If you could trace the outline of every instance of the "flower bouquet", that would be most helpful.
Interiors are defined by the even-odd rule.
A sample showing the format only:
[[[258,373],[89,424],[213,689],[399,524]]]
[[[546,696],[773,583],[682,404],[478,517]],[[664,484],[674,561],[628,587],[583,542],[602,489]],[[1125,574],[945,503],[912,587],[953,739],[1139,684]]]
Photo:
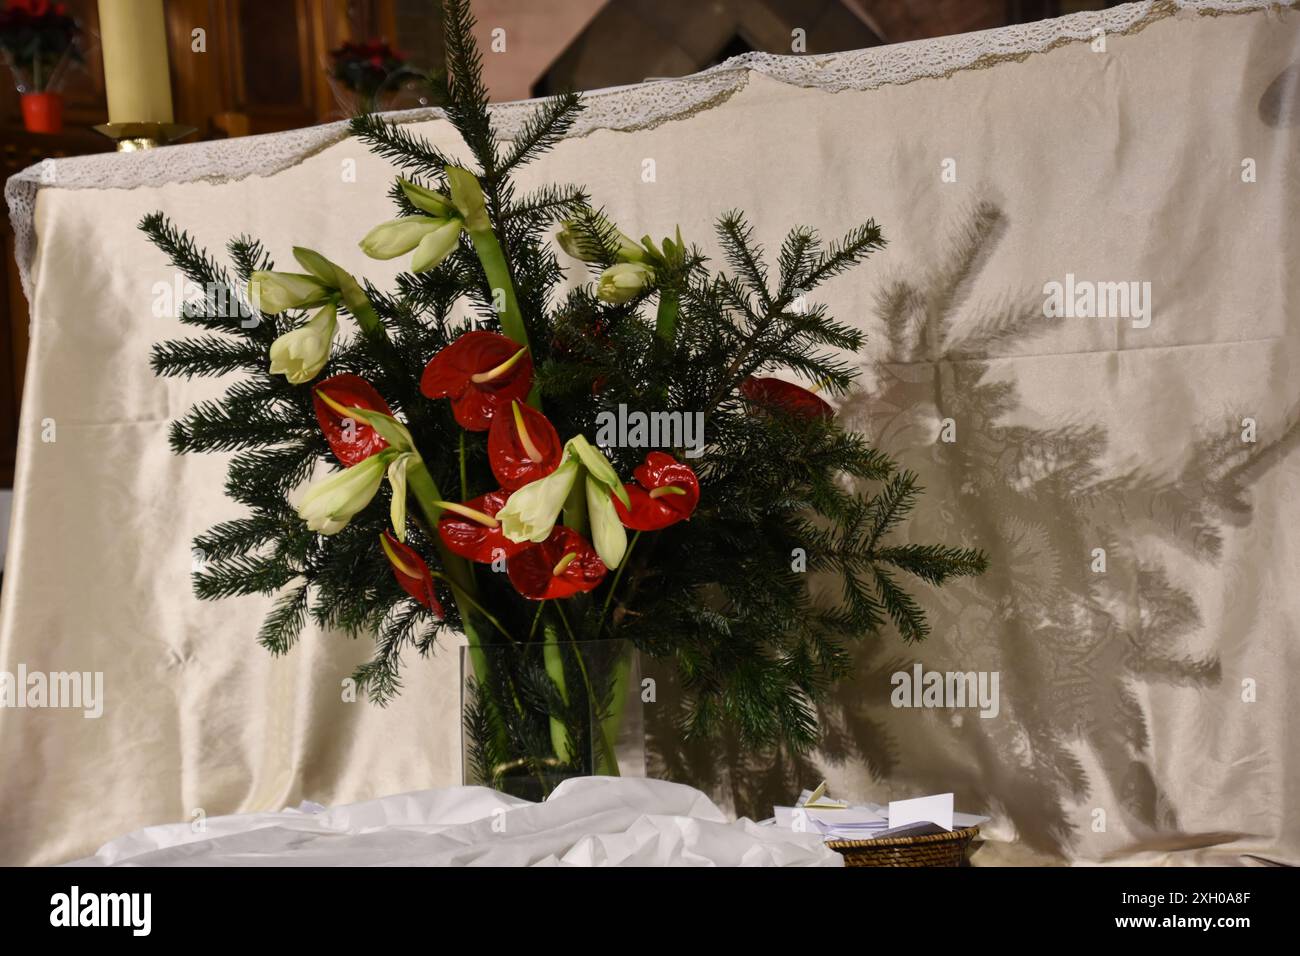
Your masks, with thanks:
[[[406,91],[418,94],[418,88],[427,84],[428,76],[412,65],[404,53],[381,40],[372,39],[364,42],[346,42],[328,53],[327,77],[341,109],[349,116],[384,109],[394,109],[405,106],[427,105],[413,96],[410,103],[398,103],[400,94]]]
[[[391,192],[398,215],[359,238],[366,256],[408,262],[391,293],[362,282],[315,250],[295,248],[298,271],[277,270],[256,240],[243,236],[230,244],[235,279],[158,213],[141,226],[193,283],[246,286],[251,309],[240,315],[199,303],[180,317],[208,334],[156,345],[152,365],[160,375],[240,375],[221,400],[199,404],[171,427],[176,452],[234,451],[226,490],[250,512],[195,539],[205,564],[193,577],[200,598],[278,593],[259,638],[273,653],[287,652],[307,623],[375,636],[378,652],[354,676],[377,703],[398,692],[403,652],[429,653],[441,632],[461,632],[469,650],[464,720],[471,779],[536,797],[567,775],[618,772],[612,751],[632,671],[625,653],[593,653],[617,643],[676,666],[689,701],[682,734],[708,734],[730,723],[754,746],[784,742],[805,750],[818,740],[814,703],[848,669],[850,644],[892,623],[909,642],[926,636],[925,617],[898,577],[910,574],[932,584],[985,569],[977,549],[888,541],[918,495],[915,478],[837,424],[823,393],[843,393],[853,382],[862,333],[833,319],[810,292],[884,244],[871,221],[826,246],[810,228],[793,228],[781,246],[773,275],[740,212],[721,216],[716,233],[732,273],[719,272],[683,237],[631,239],[574,186],[550,186],[519,196],[511,174],[561,139],[582,107],[576,94],[547,100],[507,146],[494,135],[466,1],[447,2],[447,116],[462,136],[470,158],[450,158],[413,133],[371,114],[353,120],[353,132],[402,170]],[[838,585],[838,600],[815,600],[808,581],[815,573]],[[567,273],[585,269],[593,280],[562,291]],[[779,369],[809,380],[809,389],[769,374]]]
[[[80,62],[81,56],[77,46],[79,27],[64,5],[43,0],[10,0],[0,14],[0,51],[13,75],[16,87],[21,94],[24,123],[30,132],[54,133],[62,129],[62,99],[57,90],[68,63]]]

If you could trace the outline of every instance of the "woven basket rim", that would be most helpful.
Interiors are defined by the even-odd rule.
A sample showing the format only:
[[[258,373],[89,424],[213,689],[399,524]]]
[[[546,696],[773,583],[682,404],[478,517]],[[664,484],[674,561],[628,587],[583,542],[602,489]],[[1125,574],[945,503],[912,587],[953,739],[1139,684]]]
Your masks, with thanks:
[[[868,840],[840,840],[826,841],[826,846],[836,850],[847,849],[899,847],[973,839],[980,831],[977,825],[971,827],[955,829],[947,833],[890,837]]]

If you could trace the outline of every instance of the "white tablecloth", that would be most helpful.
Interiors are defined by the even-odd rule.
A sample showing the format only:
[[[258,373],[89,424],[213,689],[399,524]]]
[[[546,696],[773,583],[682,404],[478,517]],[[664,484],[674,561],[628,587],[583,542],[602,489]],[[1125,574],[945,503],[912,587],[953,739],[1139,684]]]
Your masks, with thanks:
[[[308,803],[276,813],[240,814],[142,829],[108,842],[94,856],[69,864],[84,866],[416,866],[421,865],[568,866],[840,866],[843,858],[823,844],[820,836],[759,825],[747,819],[732,821],[702,793],[690,787],[659,780],[591,777],[564,781],[545,802],[536,804],[481,787],[454,787],[401,794],[328,809]]]

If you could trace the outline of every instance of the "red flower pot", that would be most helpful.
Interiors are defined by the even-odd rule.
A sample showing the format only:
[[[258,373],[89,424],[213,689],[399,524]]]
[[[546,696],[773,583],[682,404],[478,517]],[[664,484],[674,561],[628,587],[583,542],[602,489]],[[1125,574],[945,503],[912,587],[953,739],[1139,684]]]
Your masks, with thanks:
[[[20,97],[25,127],[28,131],[38,133],[59,133],[63,127],[63,101],[60,93],[47,91],[35,93],[25,93]]]

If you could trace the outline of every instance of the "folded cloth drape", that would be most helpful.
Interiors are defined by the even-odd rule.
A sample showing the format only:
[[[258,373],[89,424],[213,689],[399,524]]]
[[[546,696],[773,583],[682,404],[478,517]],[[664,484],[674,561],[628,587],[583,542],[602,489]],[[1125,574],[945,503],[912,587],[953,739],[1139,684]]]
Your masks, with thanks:
[[[201,823],[151,827],[110,841],[91,857],[68,865],[86,866],[456,866],[841,866],[842,858],[823,844],[820,835],[758,825],[746,819],[731,822],[701,791],[660,780],[590,777],[565,780],[545,802],[536,804],[481,787],[455,787],[402,794],[328,809],[305,804],[296,810],[215,817]]]

